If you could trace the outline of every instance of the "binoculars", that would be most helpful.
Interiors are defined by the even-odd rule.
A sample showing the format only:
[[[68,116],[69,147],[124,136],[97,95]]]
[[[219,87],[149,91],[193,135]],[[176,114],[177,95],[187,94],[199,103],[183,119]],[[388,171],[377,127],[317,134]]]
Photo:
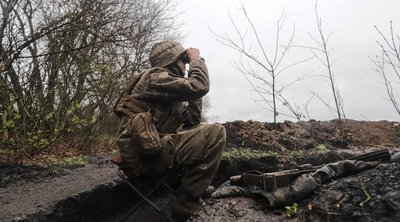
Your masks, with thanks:
[[[185,63],[189,63],[190,61],[190,59],[186,51],[181,55],[180,59]]]

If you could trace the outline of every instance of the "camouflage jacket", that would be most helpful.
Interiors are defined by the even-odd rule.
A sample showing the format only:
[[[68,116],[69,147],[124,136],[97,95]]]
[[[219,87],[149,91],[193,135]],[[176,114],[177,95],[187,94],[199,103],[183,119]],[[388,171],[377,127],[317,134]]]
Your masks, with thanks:
[[[199,125],[201,119],[202,103],[201,99],[209,90],[209,80],[207,68],[203,60],[191,61],[189,73],[187,78],[176,76],[166,69],[157,67],[146,70],[142,75],[139,81],[135,86],[130,94],[131,100],[135,102],[135,107],[140,109],[134,112],[150,111],[153,115],[156,127],[159,133],[173,133],[177,131],[182,127]]]
[[[203,60],[191,61],[189,73],[187,78],[176,76],[166,69],[157,67],[146,70],[140,76],[138,82],[134,86],[131,92],[124,91],[113,110],[121,117],[121,125],[117,142],[122,157],[127,164],[131,169],[133,174],[137,176],[159,176],[166,172],[166,169],[172,166],[174,151],[170,135],[187,127],[195,126],[199,124],[201,120],[202,102],[201,98],[209,91],[209,81],[207,68]],[[152,113],[155,126],[160,136],[163,149],[161,154],[153,157],[144,159],[137,154],[131,147],[131,141],[126,126],[129,115],[149,111]]]

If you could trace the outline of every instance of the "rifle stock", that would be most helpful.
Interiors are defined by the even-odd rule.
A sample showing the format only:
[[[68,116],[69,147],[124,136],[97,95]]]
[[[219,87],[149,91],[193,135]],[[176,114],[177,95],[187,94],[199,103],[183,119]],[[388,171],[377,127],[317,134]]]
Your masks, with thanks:
[[[253,185],[258,186],[268,191],[272,191],[279,187],[285,186],[287,185],[301,174],[313,172],[322,167],[323,166],[313,166],[310,164],[304,164],[299,166],[295,169],[265,173],[255,170],[244,173],[240,175],[235,175],[230,177],[230,183],[233,185],[243,186],[244,185]],[[368,161],[376,161],[381,160],[383,161],[390,160],[391,155],[388,149],[382,149],[354,156],[347,160]]]

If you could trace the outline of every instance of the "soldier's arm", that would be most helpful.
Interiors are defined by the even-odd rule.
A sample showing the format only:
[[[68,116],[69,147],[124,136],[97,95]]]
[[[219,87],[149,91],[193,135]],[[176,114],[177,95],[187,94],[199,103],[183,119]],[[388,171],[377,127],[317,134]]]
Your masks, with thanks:
[[[189,77],[185,78],[177,77],[169,75],[169,73],[165,72],[155,74],[157,75],[152,75],[149,84],[150,82],[149,88],[156,90],[162,95],[163,99],[167,100],[186,101],[200,98],[207,94],[209,90],[209,81],[207,67],[203,60],[198,59],[190,63]]]
[[[182,114],[182,118],[184,121],[184,126],[187,127],[195,126],[199,124],[201,120],[202,106],[202,100],[200,97],[200,99],[189,101],[188,100],[188,105],[186,109],[184,110]]]
[[[208,74],[207,67],[205,63],[202,59],[197,59],[190,63],[189,77],[187,78],[178,77],[170,75],[167,71],[160,71],[153,73],[151,73],[147,76],[148,80],[148,91],[141,92],[143,98],[151,100],[164,101],[188,101],[198,99],[202,97],[209,92],[209,79]]]

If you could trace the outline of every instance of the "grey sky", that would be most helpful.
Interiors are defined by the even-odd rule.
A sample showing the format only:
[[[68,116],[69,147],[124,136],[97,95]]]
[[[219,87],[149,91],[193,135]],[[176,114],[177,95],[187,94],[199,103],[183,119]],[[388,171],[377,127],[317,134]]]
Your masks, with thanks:
[[[372,25],[378,26],[384,33],[389,33],[389,21],[392,19],[396,33],[400,33],[400,0],[320,0],[318,4],[319,14],[322,19],[324,32],[328,35],[332,31],[328,47],[334,49],[331,53],[331,58],[336,60],[333,69],[338,87],[343,97],[345,111],[348,118],[357,119],[379,120],[384,119],[398,121],[400,117],[386,98],[385,89],[380,76],[372,70],[373,66],[367,56],[375,56],[380,51],[375,41],[380,38]],[[184,23],[183,32],[187,33],[184,43],[185,47],[198,47],[208,66],[211,80],[211,90],[208,95],[211,107],[207,115],[215,116],[217,121],[247,120],[272,121],[272,113],[262,109],[262,103],[255,103],[259,98],[241,73],[231,66],[232,61],[239,58],[239,53],[218,43],[209,28],[220,34],[226,33],[234,37],[234,29],[228,18],[228,9],[242,31],[250,30],[242,14],[237,8],[241,2],[232,0],[183,0],[179,8],[184,13],[181,17]],[[295,45],[315,46],[308,33],[317,36],[317,31],[313,0],[249,0],[243,2],[262,39],[264,46],[268,49],[272,47],[275,40],[276,22],[284,9],[286,16],[286,21],[281,36],[284,43],[289,37],[294,24],[295,28]],[[316,59],[285,71],[279,78],[280,84],[285,83],[311,72],[310,76],[285,90],[284,95],[292,104],[296,103],[301,109],[311,96],[311,91],[316,92],[329,103],[334,105],[329,87],[325,79],[317,76],[326,74],[326,70]],[[317,99],[313,99],[308,108],[311,118],[322,120],[332,119],[336,117]],[[311,56],[310,51],[303,48],[292,48],[287,57],[287,62],[300,60]],[[248,33],[249,41],[255,50],[255,43]],[[279,115],[278,120],[292,119]],[[279,109],[285,112],[284,107],[280,106]]]

